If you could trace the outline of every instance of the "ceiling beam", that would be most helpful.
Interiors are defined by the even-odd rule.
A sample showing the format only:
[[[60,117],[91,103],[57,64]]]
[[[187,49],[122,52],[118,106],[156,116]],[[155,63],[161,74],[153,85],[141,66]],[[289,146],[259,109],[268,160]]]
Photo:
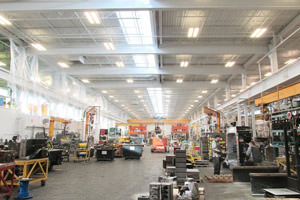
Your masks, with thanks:
[[[124,81],[92,81],[91,83],[87,84],[87,88],[88,87],[96,89],[119,89],[146,88],[166,88],[173,89],[171,88],[178,89],[208,89],[223,88],[227,86],[226,82],[221,81],[216,84],[211,84],[210,81],[202,81],[184,82],[180,84],[175,82],[176,81],[165,81],[161,83],[159,83],[156,81],[137,81],[131,84],[127,83]]]
[[[300,9],[300,2],[297,0],[254,0],[250,1],[232,0],[213,0],[215,1],[207,0],[184,0],[186,1],[178,0],[166,0],[162,1],[152,0],[108,0],[96,0],[74,1],[67,0],[53,1],[38,1],[16,1],[1,3],[0,6],[0,12],[11,11],[50,11],[73,10],[133,10],[156,9],[200,9],[211,8],[234,9],[283,9],[296,10]]]
[[[255,85],[242,92],[235,97],[230,100],[217,108],[219,110],[221,110],[229,106],[237,103],[242,102],[248,99],[256,96],[259,95],[264,92],[288,81],[299,76],[300,76],[300,69],[299,71],[300,65],[300,61],[298,61],[298,62],[290,66],[283,68],[282,68],[275,74],[268,78],[266,78],[262,80]]]
[[[186,45],[171,44],[167,45],[163,45],[159,48],[152,46],[138,46],[120,47],[116,46],[115,50],[108,51],[102,45],[100,46],[93,45],[89,46],[81,46],[59,47],[49,48],[46,45],[47,51],[36,51],[32,49],[28,51],[29,54],[48,55],[119,55],[142,54],[153,54],[166,55],[187,54],[191,55],[208,54],[256,54],[265,54],[268,50],[266,46],[262,45],[234,45],[230,44],[224,45],[214,45],[196,44]]]
[[[82,66],[72,67],[65,70],[69,75],[76,76],[95,76],[118,75],[174,75],[178,74],[189,75],[203,75],[220,74],[224,75],[235,74],[240,74],[244,72],[244,70],[241,66],[237,66],[230,68],[226,68],[222,65],[215,65],[197,66],[193,66],[186,68],[182,68],[178,66],[165,66],[159,69],[155,68],[133,67],[135,66],[122,68],[114,67],[109,67],[101,68],[89,65],[80,65]]]

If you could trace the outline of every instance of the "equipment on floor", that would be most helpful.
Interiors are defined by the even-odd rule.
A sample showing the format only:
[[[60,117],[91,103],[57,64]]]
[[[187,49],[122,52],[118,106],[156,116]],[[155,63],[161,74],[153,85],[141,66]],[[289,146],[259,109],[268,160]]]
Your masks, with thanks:
[[[143,149],[143,145],[133,144],[124,144],[123,146],[122,144],[123,157],[124,155],[125,159],[140,159],[140,158],[142,155]]]
[[[16,151],[12,150],[0,150],[0,163],[9,163],[14,162],[16,153]]]
[[[175,161],[176,170],[175,168],[175,174],[177,178],[177,184],[178,186],[182,186],[184,183],[187,177],[186,170],[187,170],[186,163],[186,150],[176,150],[175,155],[176,156]]]
[[[129,136],[134,135],[144,135],[145,137],[146,133],[146,129],[147,129],[146,125],[142,124],[141,124],[137,126],[131,125],[129,126],[129,130],[128,134]]]
[[[208,181],[208,182],[213,183],[229,183],[233,182],[233,176],[230,174],[223,174],[221,175],[205,176]]]
[[[182,141],[187,140],[188,138],[188,126],[184,124],[180,123],[177,123],[172,125],[172,130],[171,135],[172,133],[172,139],[176,139],[181,142]]]
[[[240,165],[244,165],[244,164],[246,160],[246,153],[248,146],[249,142],[251,142],[252,138],[250,127],[246,126],[238,126],[236,127],[231,127],[227,129],[226,136],[226,143],[227,155],[228,163],[235,166]]]
[[[195,147],[193,142],[192,142],[187,151],[187,161],[193,164],[194,165],[197,160],[202,160],[202,159],[197,150],[195,150]]]
[[[33,159],[44,158],[48,157],[47,143],[47,139],[23,139],[22,141],[21,139],[20,147],[19,158],[24,159]]]
[[[9,199],[13,191],[13,186],[15,174],[15,163],[11,162],[12,163],[1,163],[0,166],[0,187],[0,199],[5,199],[3,198]],[[8,176],[10,176],[12,177],[11,180],[6,180],[6,178],[4,178]],[[9,173],[10,172],[12,173]]]
[[[104,145],[100,145],[102,146],[97,146],[95,147],[96,151],[96,157],[97,161],[110,161],[114,160],[114,148],[110,146]]]
[[[23,178],[21,179],[20,180],[20,184],[19,191],[17,197],[17,198],[21,200],[22,199],[30,199],[34,196],[30,195],[29,190],[29,182],[33,179],[29,178]]]
[[[49,132],[49,137],[52,138],[53,138],[54,134],[54,126],[55,122],[59,122],[64,124],[63,133],[66,133],[66,129],[68,124],[72,122],[69,120],[62,119],[60,118],[50,117]]]
[[[156,137],[152,137],[152,143],[151,152],[169,152],[168,138],[166,137],[161,136],[157,135]]]
[[[172,183],[168,183],[152,182],[154,183],[150,183],[149,188],[149,199],[152,200],[172,200],[173,198],[173,185]]]
[[[90,149],[87,142],[82,142],[80,143],[79,143],[77,148],[74,152],[74,161],[86,161],[90,160]]]
[[[50,149],[48,150],[49,156],[49,168],[50,172],[52,170],[54,165],[61,165],[63,160],[62,153],[63,155],[63,150],[61,149]]]

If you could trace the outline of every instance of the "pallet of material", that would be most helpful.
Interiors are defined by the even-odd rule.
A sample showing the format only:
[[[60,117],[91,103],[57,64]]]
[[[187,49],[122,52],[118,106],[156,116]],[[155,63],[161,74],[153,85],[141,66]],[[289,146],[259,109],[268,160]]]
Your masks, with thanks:
[[[208,182],[213,183],[229,183],[233,182],[233,178],[232,175],[214,175],[212,176],[205,176],[208,181]]]

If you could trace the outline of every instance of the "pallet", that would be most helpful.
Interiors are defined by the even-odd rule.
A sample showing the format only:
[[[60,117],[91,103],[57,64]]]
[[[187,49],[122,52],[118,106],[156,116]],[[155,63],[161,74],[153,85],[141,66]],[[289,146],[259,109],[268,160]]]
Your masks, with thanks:
[[[208,181],[208,182],[213,183],[229,183],[233,182],[233,178],[232,175],[214,175],[212,176],[205,176]]]

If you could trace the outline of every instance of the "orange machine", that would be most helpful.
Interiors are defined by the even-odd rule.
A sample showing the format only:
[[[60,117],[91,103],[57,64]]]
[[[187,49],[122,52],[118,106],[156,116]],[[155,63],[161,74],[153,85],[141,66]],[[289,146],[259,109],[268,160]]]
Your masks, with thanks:
[[[162,137],[161,139],[158,137],[152,137],[152,143],[151,152],[169,152],[168,143],[168,138],[166,137]]]
[[[188,134],[188,126],[184,125],[186,124],[177,123],[173,125],[172,126],[172,134],[179,133],[184,133]]]
[[[140,126],[129,126],[129,133],[127,134],[132,135],[138,135],[143,134],[141,135],[146,135],[146,125],[142,124],[138,125]]]

